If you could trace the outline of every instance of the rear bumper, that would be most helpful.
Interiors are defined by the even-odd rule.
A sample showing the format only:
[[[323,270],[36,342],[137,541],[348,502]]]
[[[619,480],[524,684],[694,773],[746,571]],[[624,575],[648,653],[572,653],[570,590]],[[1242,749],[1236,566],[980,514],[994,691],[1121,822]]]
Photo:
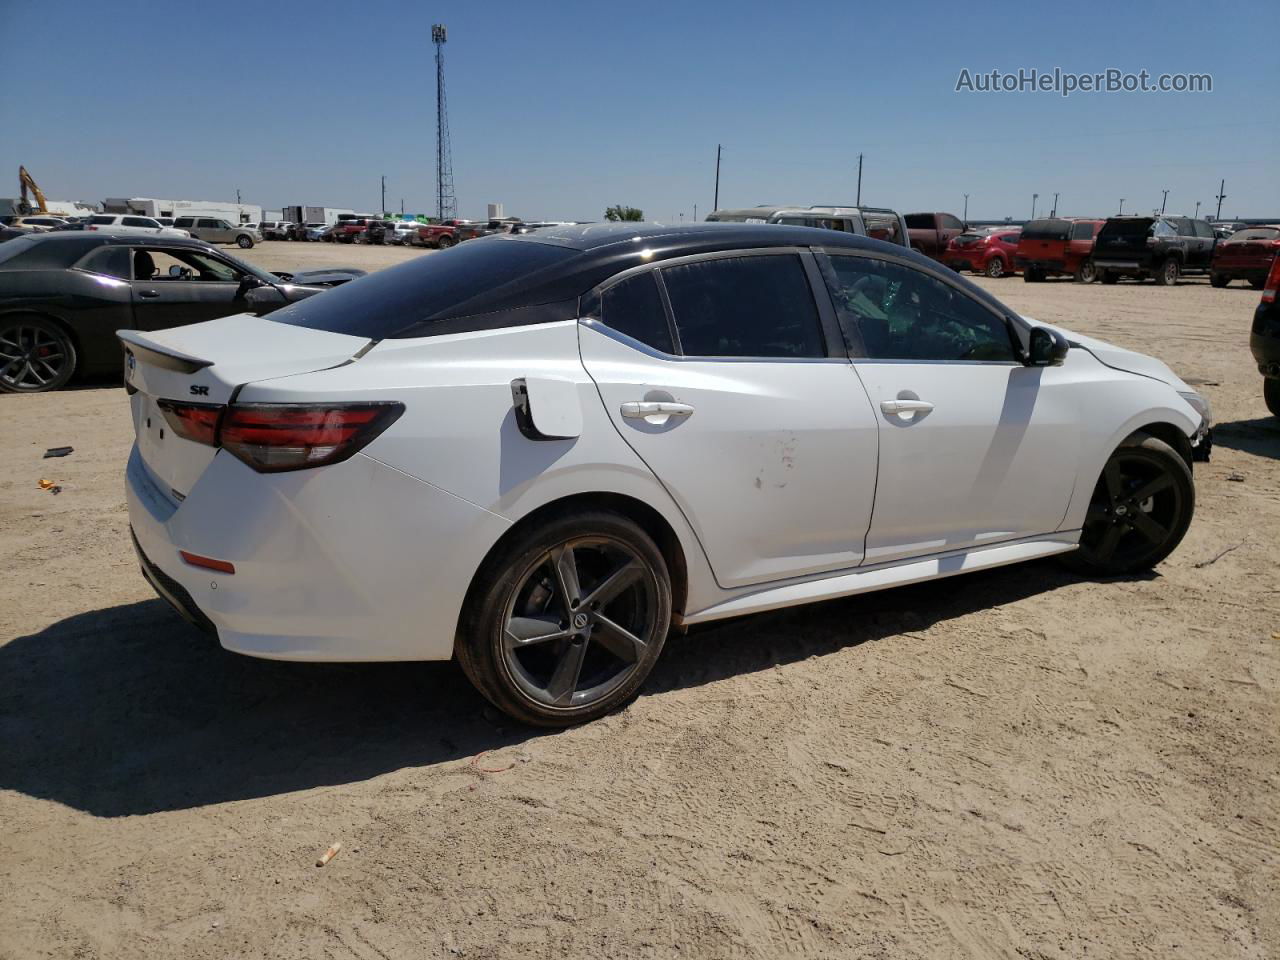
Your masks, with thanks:
[[[160,489],[135,446],[126,471],[126,494],[130,523],[146,579],[187,620],[215,633],[224,649],[270,659],[326,661],[438,660],[450,659],[463,599],[481,557],[510,524],[496,515],[362,455],[335,466],[283,474],[258,474],[225,452],[219,453],[180,504]],[[236,573],[228,575],[188,565],[179,554],[180,549],[233,563]]]

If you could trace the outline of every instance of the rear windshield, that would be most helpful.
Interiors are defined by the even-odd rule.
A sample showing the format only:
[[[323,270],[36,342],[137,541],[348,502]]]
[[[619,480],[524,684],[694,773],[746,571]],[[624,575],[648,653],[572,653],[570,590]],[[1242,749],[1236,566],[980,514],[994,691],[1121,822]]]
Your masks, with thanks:
[[[1021,233],[1021,237],[1029,239],[1042,240],[1067,240],[1072,225],[1066,219],[1046,219],[1032,220],[1025,225]]]
[[[1233,243],[1244,241],[1269,240],[1280,238],[1280,228],[1252,228],[1239,231],[1233,234],[1226,242]]]
[[[1140,217],[1129,219],[1115,219],[1107,221],[1100,232],[1108,235],[1131,236],[1146,236],[1154,223],[1153,219]]]
[[[495,302],[504,288],[573,259],[579,251],[563,247],[515,240],[483,239],[468,242],[443,252],[434,253],[353,281],[269,314],[269,319],[282,323],[377,340],[392,337],[416,324],[485,312],[485,302]]]

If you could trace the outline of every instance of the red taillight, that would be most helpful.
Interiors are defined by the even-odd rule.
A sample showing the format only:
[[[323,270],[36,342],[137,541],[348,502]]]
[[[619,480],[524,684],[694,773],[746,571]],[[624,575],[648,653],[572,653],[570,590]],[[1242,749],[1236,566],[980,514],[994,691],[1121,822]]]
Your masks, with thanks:
[[[404,405],[397,402],[348,404],[246,404],[227,407],[217,439],[226,450],[259,472],[280,472],[332,464],[348,459],[374,439],[403,413]]]
[[[1278,291],[1280,291],[1280,254],[1278,254],[1272,265],[1267,278],[1262,296],[1262,303],[1276,303]]]
[[[170,400],[160,400],[156,403],[165,416],[166,421],[176,434],[185,439],[210,446],[216,445],[219,419],[224,409],[222,405],[182,403]]]

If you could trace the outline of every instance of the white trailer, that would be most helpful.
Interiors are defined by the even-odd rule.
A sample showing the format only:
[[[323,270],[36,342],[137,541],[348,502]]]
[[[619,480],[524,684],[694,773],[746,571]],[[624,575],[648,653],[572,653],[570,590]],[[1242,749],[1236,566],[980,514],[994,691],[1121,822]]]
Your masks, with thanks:
[[[191,216],[223,219],[233,224],[254,222],[259,223],[264,219],[262,205],[215,201],[177,200],[137,197],[122,201],[113,199],[104,202],[104,208],[107,212],[130,213],[152,217],[168,217]],[[121,206],[125,209],[112,209]]]

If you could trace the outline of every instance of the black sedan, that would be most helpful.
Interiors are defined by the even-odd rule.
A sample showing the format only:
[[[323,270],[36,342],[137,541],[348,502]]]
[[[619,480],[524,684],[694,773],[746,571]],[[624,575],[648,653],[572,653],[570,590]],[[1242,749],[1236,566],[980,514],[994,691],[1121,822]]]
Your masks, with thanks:
[[[110,373],[121,369],[121,352],[114,333],[120,329],[157,330],[249,311],[260,315],[363,275],[363,271],[347,268],[289,274],[265,272],[201,241],[181,237],[112,235],[98,232],[59,232],[21,236],[0,245],[0,392],[39,392],[61,388],[75,375]]]

